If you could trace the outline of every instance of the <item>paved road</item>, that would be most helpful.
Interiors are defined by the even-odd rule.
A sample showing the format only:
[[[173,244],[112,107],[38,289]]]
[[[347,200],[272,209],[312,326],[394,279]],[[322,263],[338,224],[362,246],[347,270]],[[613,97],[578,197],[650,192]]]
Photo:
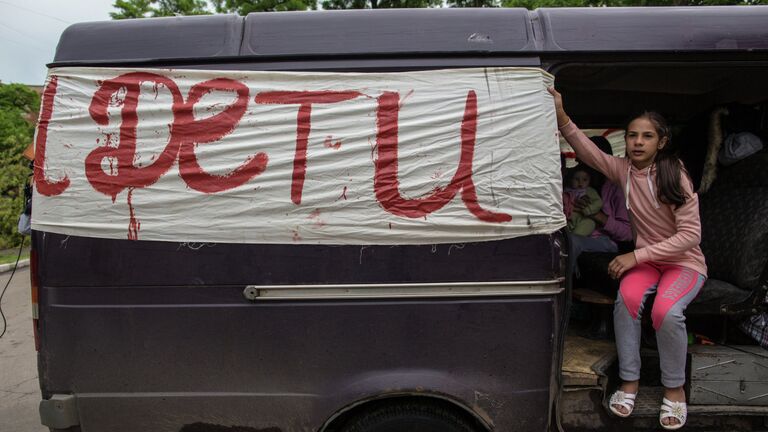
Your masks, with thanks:
[[[46,432],[49,430],[40,424],[38,409],[40,398],[40,391],[37,376],[36,356],[34,345],[31,311],[29,268],[18,269],[2,300],[2,310],[7,320],[7,331],[0,341],[0,431],[27,432]],[[5,285],[11,272],[0,273],[0,292]],[[0,332],[2,332],[2,323],[0,319]]]

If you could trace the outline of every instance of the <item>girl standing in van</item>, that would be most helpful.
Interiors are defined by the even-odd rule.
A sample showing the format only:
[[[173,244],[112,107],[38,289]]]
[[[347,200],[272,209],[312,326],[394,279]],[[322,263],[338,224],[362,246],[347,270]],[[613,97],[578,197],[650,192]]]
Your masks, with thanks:
[[[635,237],[636,249],[632,252],[617,256],[609,265],[608,273],[614,278],[621,280],[614,310],[614,324],[622,385],[611,397],[610,410],[619,417],[628,417],[632,412],[639,385],[641,319],[644,300],[652,293],[657,293],[650,313],[656,334],[664,392],[659,419],[663,428],[670,430],[679,429],[685,424],[687,413],[684,390],[687,343],[684,310],[697,295],[706,278],[706,264],[699,246],[701,231],[697,197],[682,163],[670,150],[670,130],[665,120],[657,113],[645,112],[633,118],[624,129],[628,158],[611,157],[602,152],[573,124],[563,108],[561,95],[550,87],[554,99],[559,130],[574,149],[578,158],[604,174],[610,180],[622,185]]]

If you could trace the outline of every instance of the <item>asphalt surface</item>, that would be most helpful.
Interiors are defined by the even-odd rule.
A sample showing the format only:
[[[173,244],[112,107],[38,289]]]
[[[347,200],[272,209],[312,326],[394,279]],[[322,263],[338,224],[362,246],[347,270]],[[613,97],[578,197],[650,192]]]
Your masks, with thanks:
[[[5,334],[0,340],[0,431],[27,432],[47,432],[48,428],[41,426],[38,411],[38,406],[41,398],[38,380],[32,321],[29,268],[18,269],[6,291],[0,304],[7,321],[7,329]],[[12,272],[0,273],[0,293]],[[2,333],[2,322],[0,318],[0,333]]]

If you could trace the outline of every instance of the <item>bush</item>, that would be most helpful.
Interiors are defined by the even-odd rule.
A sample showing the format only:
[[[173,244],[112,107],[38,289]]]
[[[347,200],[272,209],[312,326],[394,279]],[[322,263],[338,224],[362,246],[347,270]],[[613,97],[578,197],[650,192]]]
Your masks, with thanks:
[[[18,217],[23,209],[23,190],[31,172],[28,161],[22,156],[23,151],[32,142],[34,134],[34,124],[29,120],[36,117],[40,104],[40,97],[36,92],[21,84],[0,85],[0,249],[13,247],[18,245],[21,238],[17,232]]]

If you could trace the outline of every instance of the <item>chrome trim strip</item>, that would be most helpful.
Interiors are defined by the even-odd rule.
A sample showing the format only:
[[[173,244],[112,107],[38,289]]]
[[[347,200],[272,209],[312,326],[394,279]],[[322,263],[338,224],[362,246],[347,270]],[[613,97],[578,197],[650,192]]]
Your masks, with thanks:
[[[381,299],[404,298],[465,297],[490,296],[512,296],[555,295],[564,291],[564,278],[545,281],[483,282],[382,284],[313,285],[248,285],[243,292],[245,298],[252,301],[267,300],[314,299]]]

